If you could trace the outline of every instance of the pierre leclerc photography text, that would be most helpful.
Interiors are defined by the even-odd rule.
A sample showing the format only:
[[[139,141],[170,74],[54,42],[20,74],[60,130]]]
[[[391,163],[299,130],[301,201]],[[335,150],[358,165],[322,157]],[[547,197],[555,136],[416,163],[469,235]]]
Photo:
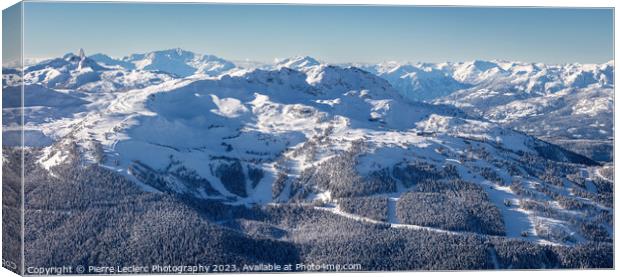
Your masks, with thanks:
[[[486,271],[614,269],[614,7],[530,7],[306,4],[20,1],[2,10],[2,266],[18,275],[159,274],[370,272]]]

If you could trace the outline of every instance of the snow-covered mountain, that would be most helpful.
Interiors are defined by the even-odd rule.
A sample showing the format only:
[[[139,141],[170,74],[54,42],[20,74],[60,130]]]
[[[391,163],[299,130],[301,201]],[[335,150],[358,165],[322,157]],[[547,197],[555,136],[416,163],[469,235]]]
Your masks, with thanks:
[[[475,61],[466,63],[446,64],[438,67],[458,81],[469,85],[469,88],[457,91],[445,99],[453,99],[462,98],[469,95],[463,102],[459,103],[460,107],[476,106],[480,109],[502,105],[517,100],[549,96],[565,90],[574,90],[590,88],[613,88],[613,77],[614,65],[613,61],[603,64],[587,64],[547,65],[543,64],[508,62],[490,62]],[[483,100],[487,105],[480,105]]]
[[[546,125],[544,129],[531,133],[537,136],[546,136],[558,130],[575,130],[585,126],[594,127],[582,132],[572,131],[571,135],[563,133],[562,137],[575,139],[586,138],[607,139],[613,127],[609,124],[614,84],[613,79],[614,61],[602,64],[581,64],[549,65],[537,63],[474,60],[469,62],[451,63],[410,63],[388,62],[375,65],[361,64],[353,64],[386,80],[406,98],[415,101],[423,101],[453,105],[462,109],[474,116],[480,116],[527,132],[529,121],[534,116],[549,122],[558,121],[557,125]],[[325,65],[310,57],[295,57],[275,63],[275,68],[286,67],[308,72],[315,68]],[[570,121],[564,117],[579,117],[586,114],[588,119]],[[592,121],[582,125],[583,120]],[[572,111],[567,111],[568,107],[572,107]]]
[[[168,73],[145,70],[128,70],[121,67],[102,64],[86,56],[81,48],[78,54],[69,53],[60,58],[51,59],[24,68],[23,83],[27,85],[42,85],[48,88],[67,90],[75,90],[83,92],[117,92],[137,88],[141,88],[166,81],[175,77]],[[21,84],[20,72],[15,70],[7,69],[3,69],[3,86],[14,86]]]
[[[304,247],[306,262],[321,262],[314,257],[331,249],[348,260],[354,253],[338,246],[344,236],[344,245],[373,245],[380,254],[405,241],[433,258],[447,251],[440,247],[457,247],[467,255],[452,249],[443,268],[485,268],[578,267],[567,253],[599,257],[590,260],[607,262],[613,236],[613,164],[603,164],[539,138],[519,126],[552,130],[555,118],[564,118],[563,126],[579,126],[578,131],[558,130],[553,134],[576,133],[608,128],[607,121],[587,121],[613,112],[603,99],[614,90],[606,66],[574,66],[572,73],[590,69],[593,79],[564,74],[545,94],[526,89],[525,80],[516,81],[515,65],[490,62],[451,64],[385,64],[376,67],[327,64],[306,56],[288,58],[268,66],[238,68],[214,58],[174,49],[113,59],[102,54],[87,57],[82,51],[25,68],[23,106],[19,70],[3,68],[3,165],[8,169],[21,154],[9,149],[25,140],[24,161],[29,169],[26,182],[28,224],[42,223],[40,234],[53,234],[58,228],[74,230],[74,222],[84,223],[86,230],[100,232],[100,226],[71,218],[91,212],[103,218],[126,218],[128,212],[141,219],[140,211],[154,213],[143,225],[106,223],[108,234],[133,234],[117,241],[178,239],[177,231],[184,229],[183,237],[205,237],[215,246],[233,240],[254,249],[254,243],[283,243],[288,250]],[[53,240],[38,234],[33,243],[53,243],[66,250],[75,236],[60,235]],[[403,92],[404,88],[437,93],[435,101],[419,102]],[[503,96],[515,98],[510,102],[495,101],[484,87],[499,90],[513,88]],[[81,211],[64,215],[50,231],[48,219],[38,215],[77,210]],[[148,238],[162,218],[169,218],[162,233]],[[462,262],[458,257],[471,255],[476,250],[476,262]],[[463,101],[456,103],[449,100],[460,93]],[[549,259],[540,262],[537,255],[543,252]],[[209,227],[196,233],[196,223]],[[539,75],[527,72],[525,79]],[[590,122],[590,127],[573,121]],[[186,223],[187,215],[197,215]],[[353,238],[364,240],[351,244]]]
[[[296,57],[282,61],[270,69],[237,69],[213,76],[182,70],[172,74],[162,73],[166,65],[179,70],[176,62],[205,61],[205,57],[176,49],[132,56],[123,60],[136,65],[133,70],[99,55],[95,56],[103,65],[84,55],[70,55],[27,68],[26,119],[27,136],[50,140],[38,155],[37,164],[52,174],[61,174],[58,167],[68,163],[96,164],[120,173],[146,190],[165,192],[232,205],[270,205],[276,203],[325,203],[316,209],[358,220],[368,220],[363,213],[347,212],[344,200],[390,196],[396,204],[399,198],[422,197],[421,185],[439,181],[461,188],[463,182],[474,184],[487,208],[493,216],[472,215],[475,219],[455,225],[411,219],[401,210],[379,221],[407,228],[420,228],[438,232],[470,232],[503,236],[541,243],[575,244],[592,240],[581,227],[592,215],[610,211],[607,202],[596,197],[605,192],[602,181],[593,177],[575,181],[568,176],[588,172],[594,176],[600,167],[590,159],[486,119],[470,115],[451,105],[416,102],[405,96],[387,80],[358,67],[327,65],[308,57]],[[472,67],[463,65],[450,83],[474,80]],[[140,81],[152,76],[167,76],[156,81],[133,85],[120,77],[135,74]],[[449,69],[438,67],[431,70],[417,70],[414,75],[429,79]],[[554,198],[562,204],[550,207],[552,214],[542,213],[536,203],[544,203]],[[6,104],[15,102],[10,93],[12,79],[5,77]],[[93,88],[103,83],[122,85],[123,90]],[[14,108],[5,106],[5,118],[17,118]],[[381,70],[385,73],[410,70],[413,66]],[[53,76],[53,71],[65,75],[66,79],[34,77]],[[568,204],[589,205],[587,210],[577,210]],[[596,222],[600,228],[612,228],[605,222]],[[84,78],[82,74],[91,74],[98,78]]]
[[[611,117],[613,110],[613,62],[597,65],[547,65],[536,63],[485,61],[475,61],[459,63],[420,63],[416,64],[389,62],[376,65],[358,65],[359,67],[347,67],[341,72],[334,67],[308,56],[299,56],[277,61],[273,66],[261,66],[264,70],[290,68],[304,73],[308,84],[326,84],[321,87],[314,87],[314,91],[345,90],[360,84],[346,83],[351,79],[341,75],[369,72],[388,82],[378,81],[369,74],[363,73],[368,79],[384,87],[391,86],[408,100],[423,100],[458,107],[473,117],[480,117],[552,142],[563,145],[597,160],[608,161],[613,157],[609,154],[612,144],[613,123]],[[60,58],[51,59],[25,68],[24,83],[28,85],[40,85],[54,89],[88,92],[115,92],[147,87],[189,75],[217,76],[225,73],[235,77],[253,70],[236,68],[232,63],[211,55],[201,55],[179,49],[171,49],[141,54],[133,54],[121,59],[115,59],[103,54],[97,54],[87,57],[82,49],[76,54],[69,53]],[[10,86],[19,83],[19,72],[3,68],[3,86]]]
[[[276,60],[275,65],[274,63],[275,68],[280,68],[285,67],[297,70],[303,71],[312,67],[319,66],[323,63],[309,56],[295,56],[280,60]]]
[[[103,64],[113,66],[119,66],[128,69],[136,69],[166,72],[181,77],[185,77],[196,74],[203,74],[212,76],[216,76],[237,67],[233,63],[213,55],[203,54],[198,54],[178,48],[172,49],[130,55],[121,59],[115,59],[103,54],[97,54],[90,57],[92,59]]]
[[[457,91],[477,91],[483,89],[532,97],[554,93],[566,89],[580,89],[595,85],[602,87],[613,87],[613,77],[614,65],[613,61],[602,64],[580,64],[548,65],[540,63],[533,63],[475,60],[470,62],[448,63],[420,63],[416,64],[392,62],[388,62],[375,65],[360,65],[366,69],[390,81],[404,95],[411,99],[418,100],[431,100],[445,96]],[[405,81],[410,82],[409,86],[399,85]],[[427,82],[431,82],[425,89],[420,89]]]
[[[100,65],[96,62],[86,57],[82,49],[80,49],[79,54],[68,53],[61,58],[56,58],[34,65],[28,67],[24,69],[24,82],[30,84],[42,83],[49,87],[64,88],[77,88],[87,83],[95,82],[101,80],[101,75],[108,69]]]
[[[470,87],[470,84],[458,80],[448,74],[439,68],[422,64],[415,65],[405,63],[388,62],[375,65],[366,65],[361,67],[387,80],[407,98],[418,101],[425,101],[434,99],[448,95],[453,92],[462,89]]]
[[[95,61],[100,64],[109,67],[119,67],[123,69],[129,70],[133,70],[137,67],[131,62],[126,61],[122,59],[117,59],[101,53],[97,53],[97,54],[90,55],[88,58]]]
[[[613,126],[612,118],[614,81],[613,79],[614,61],[602,64],[579,64],[549,65],[537,63],[474,60],[469,62],[451,63],[410,63],[388,62],[375,65],[362,64],[358,66],[385,79],[405,97],[412,100],[418,100],[455,106],[474,116],[482,117],[492,121],[556,143],[561,143],[597,160],[608,161],[612,159],[611,153]],[[579,145],[569,144],[568,140],[585,140]]]
[[[447,73],[468,83],[471,87],[455,91],[446,96],[433,100],[433,102],[456,106],[467,112],[555,143],[560,143],[598,160],[608,161],[612,159],[611,152],[613,141],[613,97],[614,85],[613,81],[614,63],[613,61],[603,64],[582,64],[551,65],[509,62],[463,63],[444,68]],[[571,143],[565,144],[570,140],[584,140],[578,145]]]

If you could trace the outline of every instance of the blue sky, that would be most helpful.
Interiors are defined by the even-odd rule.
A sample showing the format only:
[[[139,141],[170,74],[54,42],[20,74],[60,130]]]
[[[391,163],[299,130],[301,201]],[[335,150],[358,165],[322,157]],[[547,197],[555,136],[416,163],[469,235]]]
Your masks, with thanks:
[[[25,57],[29,58],[58,56],[81,47],[89,54],[101,52],[114,56],[122,56],[132,53],[179,47],[196,52],[214,54],[227,59],[265,61],[297,55],[309,55],[328,62],[378,62],[387,60],[436,62],[481,59],[495,59],[560,63],[572,62],[591,63],[605,62],[613,58],[613,9],[493,8],[370,6],[297,6],[275,5],[221,5],[191,4],[49,3],[31,2],[25,4]]]

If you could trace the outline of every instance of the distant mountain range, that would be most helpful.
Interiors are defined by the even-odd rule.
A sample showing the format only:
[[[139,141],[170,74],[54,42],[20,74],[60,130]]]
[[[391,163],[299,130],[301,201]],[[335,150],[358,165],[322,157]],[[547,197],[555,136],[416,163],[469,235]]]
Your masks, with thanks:
[[[333,66],[353,67],[373,74],[385,80],[406,99],[454,106],[474,117],[479,117],[566,147],[599,161],[610,161],[612,157],[614,66],[613,61],[602,64],[584,64],[548,65],[537,63],[474,60],[470,62],[448,63],[410,63],[388,62],[377,64],[347,64]],[[139,54],[134,54],[118,59],[102,54],[95,54],[88,57],[70,53],[61,58],[51,59],[26,67],[24,79],[25,84],[41,84],[49,88],[99,92],[123,91],[145,87],[171,80],[193,76],[214,77],[239,74],[255,68],[266,70],[289,68],[304,72],[310,83],[328,64],[307,56],[293,57],[277,61],[273,64],[244,63],[244,67],[239,67],[231,62],[213,55],[195,53],[178,48]],[[10,86],[13,74],[4,74],[3,83]],[[10,73],[10,68],[4,68],[5,73]],[[575,140],[580,140],[579,146],[574,144]]]
[[[612,159],[613,129],[613,121],[614,61],[601,64],[584,64],[548,65],[533,62],[477,61],[454,63],[408,63],[388,62],[376,65],[358,64],[353,65],[387,80],[401,95],[410,100],[452,105],[461,109],[472,116],[480,117],[552,142],[562,144],[597,160],[608,161]],[[319,66],[320,62],[310,57],[295,57],[278,62],[275,67],[288,67],[306,72]],[[580,140],[582,145],[576,145],[569,140]]]

